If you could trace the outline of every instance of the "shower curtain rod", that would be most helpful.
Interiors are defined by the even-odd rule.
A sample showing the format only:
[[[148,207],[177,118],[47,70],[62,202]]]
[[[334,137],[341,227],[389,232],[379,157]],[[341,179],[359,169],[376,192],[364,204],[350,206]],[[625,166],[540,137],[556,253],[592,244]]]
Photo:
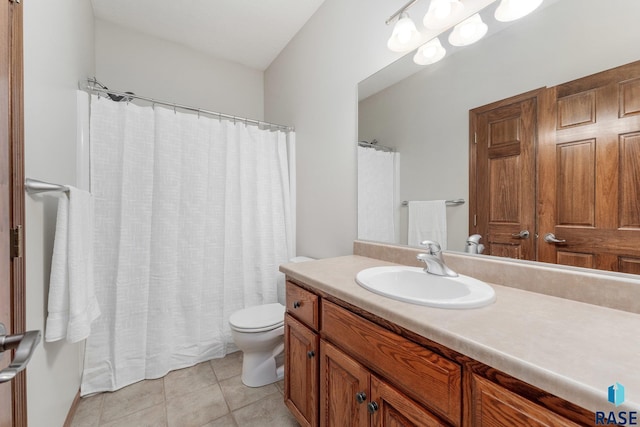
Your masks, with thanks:
[[[395,149],[393,148],[378,144],[378,140],[374,139],[370,142],[366,141],[358,141],[358,146],[366,148],[372,148],[379,151],[390,152],[395,152]]]
[[[191,111],[200,114],[205,114],[214,116],[223,119],[236,121],[263,127],[273,128],[287,132],[291,132],[296,131],[294,127],[245,118],[207,110],[203,109],[170,102],[158,100],[153,98],[141,96],[128,92],[122,92],[108,89],[94,78],[88,78],[86,82],[80,81],[79,88],[90,93],[103,94],[109,96],[115,101],[124,101],[128,102],[133,99],[136,99],[152,103],[152,105],[161,105],[171,107],[175,110],[176,109]],[[114,99],[115,96],[120,99]]]

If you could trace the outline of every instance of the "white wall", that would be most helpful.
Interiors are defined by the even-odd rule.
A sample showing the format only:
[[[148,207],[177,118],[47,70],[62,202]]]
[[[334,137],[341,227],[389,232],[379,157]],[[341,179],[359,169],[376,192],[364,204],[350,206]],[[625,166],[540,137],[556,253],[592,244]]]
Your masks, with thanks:
[[[76,90],[78,80],[94,73],[93,41],[93,12],[89,0],[61,0],[55,1],[24,1],[25,130],[25,177],[37,178],[57,183],[75,183],[76,121]],[[71,345],[63,342],[42,343],[37,349],[27,369],[27,398],[29,427],[62,426],[80,384],[80,344]],[[27,329],[39,329],[44,331],[50,267],[57,202],[50,197],[26,197],[26,301]]]
[[[469,47],[446,60],[452,65],[448,68],[434,67],[437,71],[412,77],[421,90],[403,85],[403,93],[387,100],[385,114],[391,111],[402,121],[395,134],[412,139],[437,141],[437,148],[420,147],[421,153],[401,154],[403,165],[413,162],[422,167],[422,173],[403,174],[402,181],[414,180],[415,186],[411,193],[430,194],[434,198],[468,198],[468,109],[545,85],[553,85],[639,59],[640,29],[634,21],[640,11],[640,2],[633,0],[616,0],[614,10],[610,3],[597,0],[564,0],[514,24],[512,35],[504,46],[497,46],[489,39]],[[298,132],[298,252],[318,257],[350,253],[352,240],[356,237],[356,182],[355,142],[357,138],[357,83],[390,62],[392,56],[386,51],[386,40],[391,29],[384,25],[384,20],[402,4],[392,5],[386,2],[327,0],[320,9],[268,69],[265,76],[266,119],[294,123]],[[466,229],[468,205],[455,212]],[[563,9],[564,18],[550,18],[548,14],[555,8]],[[440,192],[444,179],[455,183],[453,188]],[[377,134],[360,136],[379,139],[383,144],[388,139]],[[452,157],[457,158],[456,162],[442,161]],[[422,124],[420,128],[409,128],[416,123]]]
[[[96,78],[112,90],[131,91],[140,95],[223,113],[260,120],[264,119],[264,105],[263,72],[243,65],[218,59],[176,43],[145,35],[102,20],[95,20],[95,34]]]
[[[356,236],[356,168],[357,83],[399,56],[386,50],[386,41],[390,28],[383,23],[403,3],[391,4],[386,0],[326,0],[319,9],[265,72],[265,118],[270,121],[293,124],[296,128],[297,158],[297,253],[314,257],[327,257],[352,253],[352,244]]]

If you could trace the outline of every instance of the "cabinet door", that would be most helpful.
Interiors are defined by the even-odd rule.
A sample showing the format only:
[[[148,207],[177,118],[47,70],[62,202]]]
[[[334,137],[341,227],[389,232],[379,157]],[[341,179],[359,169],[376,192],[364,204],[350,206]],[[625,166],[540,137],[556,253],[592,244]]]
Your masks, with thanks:
[[[285,403],[302,426],[309,427],[314,427],[318,425],[318,343],[319,339],[317,334],[287,314],[285,320]]]
[[[447,424],[443,422],[430,413],[427,409],[419,405],[383,381],[372,375],[371,378],[371,393],[369,405],[369,410],[372,414],[371,419],[371,427],[399,427],[422,426],[429,427],[434,426],[446,426]]]
[[[324,427],[342,427],[346,426],[359,427],[368,427],[369,423],[367,408],[369,389],[369,372],[360,364],[330,344],[321,339],[320,346],[321,357],[320,368],[320,425]]]
[[[576,424],[512,392],[477,375],[473,375],[472,388],[472,418],[471,425],[475,426],[508,427],[516,426],[539,427],[578,427]]]

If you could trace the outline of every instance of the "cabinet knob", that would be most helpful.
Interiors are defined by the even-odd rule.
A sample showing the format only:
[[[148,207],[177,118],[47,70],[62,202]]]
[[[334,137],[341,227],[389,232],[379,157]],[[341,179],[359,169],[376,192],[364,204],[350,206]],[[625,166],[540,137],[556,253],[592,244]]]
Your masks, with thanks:
[[[307,353],[307,357],[310,359],[314,357],[315,356],[315,352],[312,350]]]
[[[367,397],[365,392],[360,392],[356,393],[356,399],[359,404],[360,404],[364,403]]]
[[[296,309],[300,307],[301,306],[301,302],[299,301],[294,301],[293,304],[293,308]]]
[[[367,406],[368,412],[371,414],[375,413],[379,408],[378,404],[374,401],[371,401]]]

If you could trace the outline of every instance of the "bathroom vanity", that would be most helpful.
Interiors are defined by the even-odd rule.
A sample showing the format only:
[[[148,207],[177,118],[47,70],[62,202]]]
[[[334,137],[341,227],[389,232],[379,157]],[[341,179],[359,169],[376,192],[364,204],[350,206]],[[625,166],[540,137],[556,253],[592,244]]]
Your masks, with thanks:
[[[448,310],[426,307],[393,300],[370,292],[354,283],[354,276],[363,269],[393,264],[376,258],[354,255],[305,263],[284,265],[280,269],[287,275],[285,333],[285,402],[302,426],[388,426],[392,425],[511,426],[517,425],[546,426],[594,425],[596,413],[600,411],[638,410],[637,401],[640,379],[634,366],[640,346],[634,343],[632,333],[640,328],[639,314],[494,284],[498,300],[490,306],[468,310]],[[607,386],[618,382],[625,383],[629,397],[624,405],[616,408],[607,401]],[[607,339],[617,339],[628,335],[630,348],[617,347],[615,352],[597,351]]]

